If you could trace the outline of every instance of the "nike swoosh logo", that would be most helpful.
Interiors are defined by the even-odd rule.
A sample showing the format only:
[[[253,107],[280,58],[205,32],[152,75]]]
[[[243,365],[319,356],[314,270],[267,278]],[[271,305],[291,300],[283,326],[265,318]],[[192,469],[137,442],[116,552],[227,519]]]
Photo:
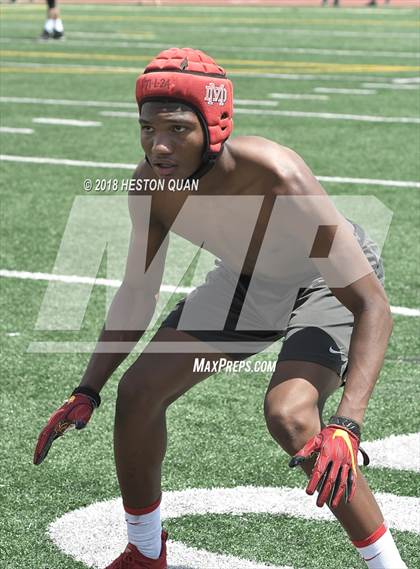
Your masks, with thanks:
[[[332,439],[333,438],[334,440],[337,436],[343,439],[350,453],[352,463],[352,467],[355,479],[357,476],[357,471],[355,458],[351,441],[348,433],[345,431],[341,429],[336,429],[334,432]]]
[[[332,346],[330,347],[329,348],[329,352],[333,354],[338,354],[343,355],[341,351],[339,350],[335,350]]]

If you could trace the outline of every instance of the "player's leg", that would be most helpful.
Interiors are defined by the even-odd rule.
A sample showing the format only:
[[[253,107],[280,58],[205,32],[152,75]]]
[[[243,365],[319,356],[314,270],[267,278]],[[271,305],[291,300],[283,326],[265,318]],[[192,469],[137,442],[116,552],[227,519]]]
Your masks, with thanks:
[[[51,38],[56,39],[61,39],[64,34],[64,29],[59,10],[56,0],[47,0],[47,18],[45,23],[43,32],[40,39],[47,39]]]
[[[157,353],[147,348],[124,375],[119,384],[115,420],[115,455],[118,477],[124,504],[133,509],[146,507],[158,500],[161,493],[160,481],[161,467],[166,448],[166,424],[165,420],[166,410],[171,403],[193,386],[212,374],[194,371],[194,358],[205,356],[207,360],[216,361],[225,356],[221,354],[177,353]],[[169,328],[161,328],[151,342],[151,347],[158,342],[198,341],[186,333]]]
[[[300,450],[309,439],[320,431],[322,427],[322,409],[327,398],[342,383],[336,372],[319,364],[303,361],[280,361],[278,365],[267,392],[265,403],[265,411],[268,428],[273,437],[288,454],[293,455]],[[383,517],[373,496],[359,470],[358,482],[355,495],[350,504],[341,505],[333,511],[346,530],[352,540],[361,540],[374,532],[383,521]],[[308,463],[303,466],[307,475],[311,475],[313,464]]]
[[[306,361],[279,361],[269,386],[265,400],[265,415],[268,428],[272,436],[287,453],[292,455],[302,448],[307,441],[322,429],[322,410],[327,397],[342,383],[336,371],[322,365]],[[391,536],[384,526],[384,520],[379,507],[364,477],[358,468],[356,492],[351,502],[346,504],[341,502],[339,506],[331,511],[344,528],[365,559],[372,556],[369,567],[376,568],[397,569],[405,567]],[[308,477],[312,474],[313,463],[308,462],[302,466]]]
[[[108,569],[118,568],[126,558],[133,558],[139,562],[132,567],[149,567],[151,558],[156,560],[156,568],[166,568],[166,549],[161,537],[162,531],[160,513],[161,483],[161,468],[166,450],[167,433],[166,428],[166,411],[169,405],[193,386],[213,373],[194,371],[194,361],[196,357],[205,357],[207,361],[216,362],[225,356],[219,353],[185,353],[180,352],[165,353],[165,349],[154,351],[157,342],[168,342],[174,346],[178,342],[199,342],[186,332],[164,327],[159,330],[149,345],[124,375],[119,384],[115,420],[114,445],[116,466],[125,512],[129,545],[127,549]]]

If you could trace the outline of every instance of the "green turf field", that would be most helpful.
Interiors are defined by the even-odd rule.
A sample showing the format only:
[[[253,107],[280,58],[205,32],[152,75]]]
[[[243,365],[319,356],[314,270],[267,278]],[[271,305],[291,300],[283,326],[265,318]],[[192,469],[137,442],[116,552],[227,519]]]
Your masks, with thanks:
[[[32,133],[1,132],[2,179],[1,270],[51,273],[75,197],[84,196],[83,179],[128,178],[130,169],[48,163],[50,159],[135,164],[142,157],[137,120],[132,116],[109,116],[108,112],[135,113],[134,81],[150,58],[160,50],[175,45],[204,49],[231,72],[236,98],[235,135],[260,134],[299,152],[318,176],[347,179],[325,182],[324,188],[335,196],[374,196],[394,212],[383,254],[387,276],[386,287],[392,306],[417,309],[416,316],[395,315],[395,326],[385,364],[366,418],[364,440],[371,441],[418,432],[419,368],[419,159],[419,13],[412,9],[345,10],[244,8],[227,9],[62,6],[66,40],[38,42],[45,14],[43,5],[2,5],[1,128],[32,129]],[[87,566],[62,552],[47,536],[48,525],[67,512],[118,496],[112,449],[113,410],[118,380],[132,358],[113,376],[103,391],[103,404],[86,431],[59,441],[42,467],[31,465],[35,440],[49,414],[78,383],[89,354],[34,353],[27,350],[38,342],[94,342],[103,321],[107,288],[95,286],[80,332],[47,331],[34,329],[48,282],[31,278],[1,278],[2,330],[2,446],[0,567],[4,569],[80,569]],[[262,405],[269,374],[218,375],[197,387],[169,409],[170,439],[163,480],[165,491],[246,486],[304,488],[304,475],[287,468],[287,455],[276,447],[265,428]],[[363,565],[337,523],[286,515],[261,514],[190,514],[165,522],[173,540],[208,551],[295,569],[361,569]],[[402,467],[369,468],[365,473],[374,491],[407,498],[418,496],[418,473]],[[392,530],[409,568],[420,567],[418,531]],[[164,283],[174,284],[178,260],[186,252],[179,239],[170,257]],[[97,121],[100,125],[86,128],[32,121],[39,118]],[[21,162],[19,157],[46,158],[47,163]],[[334,409],[340,393],[327,403],[326,415]],[[88,527],[76,528],[81,545]],[[100,276],[107,276],[105,260],[100,267]],[[188,274],[182,284],[189,287],[193,282]]]

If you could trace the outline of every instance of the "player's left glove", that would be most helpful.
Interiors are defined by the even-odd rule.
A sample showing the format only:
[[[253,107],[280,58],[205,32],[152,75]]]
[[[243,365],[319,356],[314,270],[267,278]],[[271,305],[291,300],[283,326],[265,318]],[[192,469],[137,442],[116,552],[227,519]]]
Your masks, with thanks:
[[[47,424],[39,435],[34,455],[33,461],[35,465],[39,465],[46,457],[54,441],[61,436],[70,428],[74,427],[79,430],[85,427],[90,419],[95,408],[99,407],[101,400],[99,394],[87,387],[78,387],[72,393],[70,398],[59,408],[50,417]]]
[[[327,502],[332,508],[336,508],[344,496],[345,502],[350,502],[354,495],[356,487],[357,469],[357,458],[358,450],[362,451],[364,467],[369,464],[369,457],[363,449],[359,449],[360,439],[360,427],[356,422],[344,417],[333,416],[326,427],[317,435],[309,440],[305,445],[289,462],[289,467],[294,467],[311,458],[314,454],[318,454],[306,491],[310,495],[314,494],[315,490],[319,492],[316,504],[321,507]]]

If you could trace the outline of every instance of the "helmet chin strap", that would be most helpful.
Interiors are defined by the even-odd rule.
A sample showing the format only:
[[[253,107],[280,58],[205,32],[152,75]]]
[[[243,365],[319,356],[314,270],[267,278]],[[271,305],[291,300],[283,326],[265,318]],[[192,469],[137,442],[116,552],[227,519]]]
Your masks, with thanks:
[[[214,166],[217,158],[219,154],[213,154],[209,155],[206,153],[200,165],[194,173],[189,176],[186,180],[198,180],[211,170]]]

